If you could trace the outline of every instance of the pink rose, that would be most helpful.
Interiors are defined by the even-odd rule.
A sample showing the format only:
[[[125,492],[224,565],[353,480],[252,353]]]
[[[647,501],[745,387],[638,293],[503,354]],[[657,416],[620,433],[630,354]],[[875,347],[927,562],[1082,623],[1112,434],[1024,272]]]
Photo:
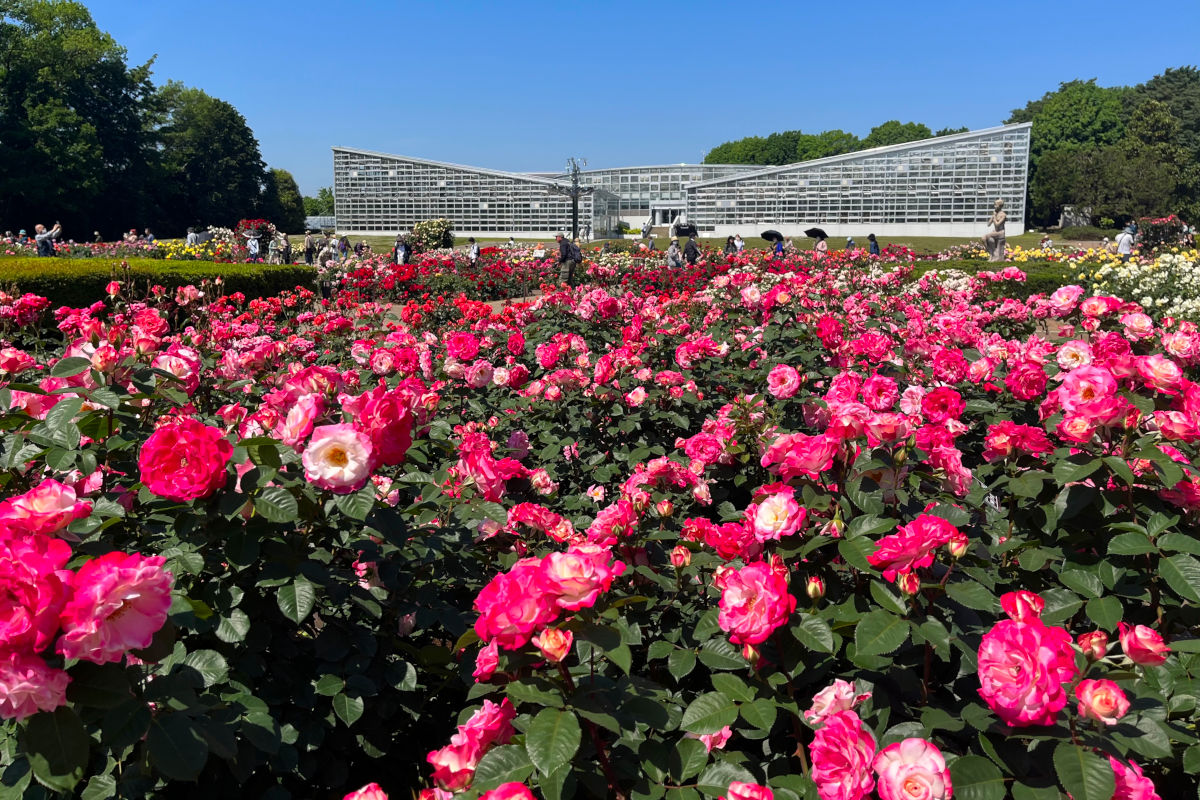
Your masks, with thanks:
[[[294,447],[299,446],[312,431],[316,420],[323,411],[323,400],[321,396],[312,394],[306,394],[297,399],[284,418],[274,430],[272,435],[287,445]]]
[[[890,745],[876,755],[873,764],[877,777],[877,787],[880,800],[949,800],[952,795],[951,776],[941,752],[935,745],[921,738],[910,738]]]
[[[1162,636],[1148,626],[1141,625],[1131,626],[1121,621],[1119,625],[1119,637],[1124,654],[1137,664],[1152,666],[1159,665],[1166,661],[1170,648],[1164,644]]]
[[[809,747],[812,761],[812,779],[816,784],[820,800],[860,800],[871,792],[875,785],[871,770],[876,748],[875,739],[852,711],[841,711],[826,718],[824,726],[817,731]]]
[[[50,712],[66,704],[65,692],[71,678],[65,671],[49,667],[40,657],[17,651],[0,654],[0,719],[12,719],[21,720],[40,712]]]
[[[1110,764],[1113,770],[1115,782],[1115,790],[1112,800],[1160,800],[1153,783],[1150,779],[1145,777],[1140,767],[1132,759],[1127,767],[1119,761],[1109,756]]]
[[[775,572],[766,562],[756,562],[727,575],[719,604],[718,622],[721,628],[730,634],[730,640],[736,644],[758,644],[766,640],[776,628],[786,623],[796,604],[796,598],[789,593],[786,577]]]
[[[923,513],[906,526],[898,526],[897,533],[884,537],[877,543],[875,552],[868,556],[869,563],[874,567],[881,570],[885,579],[894,583],[897,575],[907,573],[918,568],[930,566],[934,561],[933,550],[940,546],[948,543],[958,529],[944,519]]]
[[[1107,634],[1102,630],[1096,630],[1096,631],[1085,633],[1078,636],[1078,644],[1081,650],[1089,660],[1098,660],[1104,658],[1107,652],[1108,640]]]
[[[1039,596],[1031,592],[1021,590],[1006,593],[1000,597],[1002,610],[1013,620],[1017,622],[1031,622],[1039,620],[1045,606],[1044,600]]]
[[[547,628],[538,635],[533,637],[532,642],[550,663],[558,663],[562,661],[569,655],[573,642],[573,633],[568,630],[562,630],[555,628]]]
[[[732,736],[732,730],[730,726],[726,725],[719,731],[713,734],[685,734],[685,738],[694,738],[699,740],[706,746],[706,752],[710,752],[715,749],[719,750],[723,750],[725,745]]]
[[[875,374],[868,378],[863,384],[861,390],[863,401],[873,412],[886,412],[892,409],[899,397],[899,390],[896,381],[886,376]]]
[[[835,679],[832,684],[814,695],[812,708],[804,712],[805,719],[812,725],[820,724],[829,717],[843,711],[850,711],[871,697],[871,692],[857,693],[853,684],[841,679]]]
[[[154,635],[165,623],[171,603],[172,574],[164,569],[165,557],[113,552],[85,563],[79,570],[74,581],[74,594],[61,613],[62,634],[56,650],[67,658],[85,660],[100,664],[121,661],[127,652],[148,647]]]
[[[612,554],[608,549],[594,544],[586,543],[571,546],[567,553],[549,553],[542,561],[537,578],[538,586],[558,607],[569,610],[577,610],[594,605],[600,593],[609,589],[613,580],[624,572],[626,566],[621,562],[611,562]]]
[[[1039,621],[1024,623],[1001,619],[983,638],[978,655],[978,675],[981,685],[979,693],[990,708],[1011,727],[1053,724],[1059,712],[1068,702],[1063,685],[1075,679],[1077,673],[1070,635],[1062,628],[1046,626]]]
[[[473,672],[473,676],[477,682],[487,680],[490,678],[498,666],[499,661],[497,643],[493,640],[481,648],[476,660],[476,667]]]
[[[951,419],[958,419],[965,409],[965,404],[960,394],[952,388],[940,386],[927,393],[921,401],[921,410],[927,422],[934,424],[940,424]]]
[[[798,433],[781,435],[770,446],[761,458],[761,464],[786,481],[798,477],[807,477],[815,480],[832,466],[833,457],[837,452],[839,445],[838,441],[826,436],[810,436]]]
[[[727,794],[719,800],[773,800],[774,796],[773,792],[768,788],[757,784],[735,781],[730,783]]]
[[[559,610],[555,603],[555,596],[544,591],[537,583],[541,559],[527,558],[517,562],[509,572],[498,575],[482,590],[473,604],[480,615],[475,624],[475,630],[479,638],[487,642],[495,641],[500,648],[511,650],[519,649],[527,643],[534,632],[557,619]]]
[[[382,386],[363,396],[366,400],[355,420],[354,426],[369,437],[373,456],[378,464],[393,466],[403,462],[412,441],[413,416],[409,396],[398,389],[384,391]]]
[[[474,360],[480,349],[479,341],[472,332],[456,331],[445,335],[445,343],[448,354],[459,361],[468,362]]]
[[[374,466],[373,447],[370,438],[350,424],[321,425],[315,429],[308,445],[301,456],[306,478],[317,487],[339,494],[347,494],[361,489],[366,483]]]
[[[377,783],[370,783],[356,791],[349,793],[344,796],[343,800],[388,800],[387,795]]]
[[[1108,725],[1113,725],[1128,712],[1130,704],[1124,693],[1117,684],[1109,680],[1085,679],[1076,686],[1075,695],[1079,702],[1077,710],[1081,717],[1098,720]]]
[[[517,782],[508,782],[497,787],[480,795],[479,800],[536,800],[535,796],[524,784]]]
[[[0,523],[12,529],[29,533],[52,534],[64,528],[74,520],[86,517],[91,513],[92,505],[91,501],[77,501],[76,490],[48,477],[28,492],[0,502]]]
[[[180,502],[208,497],[225,484],[228,463],[233,453],[233,447],[219,428],[207,426],[189,416],[162,425],[143,442],[138,459],[141,480],[150,492],[161,497]]]
[[[795,534],[805,522],[807,513],[794,499],[791,492],[773,492],[760,502],[749,507],[746,513],[748,524],[752,525],[755,537],[762,542],[772,539],[776,540]]]
[[[770,372],[767,379],[768,391],[775,397],[779,399],[786,399],[794,396],[800,387],[801,382],[799,374],[795,368],[785,364],[777,364]]]
[[[52,644],[60,626],[60,614],[70,595],[74,574],[63,568],[72,556],[71,547],[65,541],[40,534],[29,534],[0,539],[0,650],[26,650],[40,652]]]

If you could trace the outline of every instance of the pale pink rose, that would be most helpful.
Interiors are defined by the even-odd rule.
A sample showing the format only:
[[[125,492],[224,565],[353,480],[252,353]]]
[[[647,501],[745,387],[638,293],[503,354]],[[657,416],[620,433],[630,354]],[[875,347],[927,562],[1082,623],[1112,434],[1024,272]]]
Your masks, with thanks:
[[[753,527],[754,536],[763,543],[770,539],[777,540],[796,533],[804,523],[807,515],[806,510],[800,507],[790,492],[778,492],[769,495],[758,504],[752,504],[747,510],[747,520]]]
[[[39,712],[50,712],[66,704],[66,689],[71,679],[65,671],[49,667],[39,656],[16,651],[0,654],[0,719],[25,719]]]
[[[804,712],[805,719],[812,725],[819,725],[828,717],[839,712],[852,710],[871,697],[871,692],[857,693],[853,684],[841,679],[835,679],[832,684],[814,695],[812,708]]]
[[[1143,313],[1127,313],[1120,318],[1121,325],[1124,325],[1126,337],[1132,340],[1139,340],[1148,338],[1154,335],[1154,324],[1152,318]]]
[[[1127,767],[1119,761],[1109,756],[1110,764],[1113,770],[1115,781],[1115,789],[1112,800],[1161,800],[1152,781],[1144,775],[1140,767],[1132,759]]]
[[[1071,285],[1058,288],[1049,298],[1050,306],[1057,316],[1065,316],[1075,309],[1077,302],[1084,292],[1083,288],[1077,285]]]
[[[492,381],[494,373],[492,365],[486,360],[481,359],[476,361],[467,369],[465,377],[468,386],[475,388],[481,388],[488,385]]]
[[[287,415],[273,431],[273,435],[288,446],[296,447],[312,432],[315,421],[323,411],[323,400],[321,396],[313,394],[305,394],[296,400],[294,404],[289,410]]]
[[[356,791],[349,793],[344,796],[343,800],[388,800],[387,795],[379,785],[375,783],[370,783]]]
[[[647,397],[647,393],[644,387],[638,386],[625,395],[625,399],[628,405],[633,407],[637,407],[643,404]]]
[[[919,738],[910,738],[890,745],[876,755],[872,766],[877,776],[876,787],[881,800],[949,800],[952,796],[951,776],[940,750],[930,742]]]
[[[871,769],[876,750],[875,739],[852,711],[842,711],[825,718],[823,726],[816,733],[810,747],[812,766],[812,779],[816,784],[820,800],[860,800],[871,792],[875,785]]]
[[[374,465],[372,444],[368,435],[357,430],[350,423],[318,426],[302,455],[306,478],[317,487],[339,494],[347,494],[362,488],[369,478]]]
[[[171,601],[172,574],[164,569],[165,557],[111,552],[86,563],[79,569],[74,582],[74,594],[61,613],[62,634],[56,650],[67,658],[85,660],[100,664],[121,661],[127,652],[148,647],[155,633],[165,624]]]
[[[1170,651],[1169,647],[1165,645],[1160,634],[1148,626],[1141,625],[1131,626],[1121,621],[1119,625],[1119,637],[1124,654],[1137,664],[1152,666],[1160,665],[1165,662]]]
[[[572,545],[567,553],[550,553],[542,560],[537,579],[538,586],[558,607],[569,610],[577,610],[594,605],[600,593],[609,589],[613,580],[624,572],[626,566],[621,562],[611,562],[612,554],[608,549],[592,544]]]
[[[11,529],[33,534],[52,534],[64,528],[74,520],[86,517],[91,513],[92,505],[91,501],[78,501],[75,489],[48,477],[32,489],[24,493],[0,502],[0,523]]]
[[[554,628],[547,628],[538,635],[534,636],[532,642],[549,662],[558,663],[569,655],[573,642],[573,635],[571,631]]]
[[[1079,702],[1077,710],[1081,717],[1097,720],[1107,725],[1113,725],[1128,712],[1130,704],[1124,693],[1117,684],[1109,680],[1086,679],[1080,682],[1075,689],[1075,695]]]
[[[1057,362],[1062,370],[1067,371],[1092,364],[1094,358],[1091,346],[1088,342],[1080,340],[1068,341],[1061,346],[1056,356]]]
[[[902,412],[910,416],[916,417],[921,415],[922,404],[925,394],[925,389],[918,386],[909,386],[902,394],[900,400],[900,408]]]
[[[1182,370],[1174,360],[1161,354],[1157,353],[1149,356],[1136,358],[1136,368],[1139,375],[1147,385],[1161,392],[1174,393],[1179,390],[1184,378]]]
[[[795,395],[799,388],[801,383],[799,374],[795,368],[785,364],[777,364],[770,372],[767,379],[768,391],[775,397],[781,399],[789,398]]]

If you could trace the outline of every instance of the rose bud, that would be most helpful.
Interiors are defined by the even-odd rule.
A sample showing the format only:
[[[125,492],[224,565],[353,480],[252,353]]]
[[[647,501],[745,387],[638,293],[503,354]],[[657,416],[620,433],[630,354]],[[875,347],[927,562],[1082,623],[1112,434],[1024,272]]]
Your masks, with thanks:
[[[1092,632],[1081,634],[1078,638],[1078,644],[1085,656],[1092,661],[1099,660],[1105,657],[1107,651],[1108,641],[1108,636],[1103,630],[1097,630]]]
[[[948,545],[948,550],[952,558],[956,560],[961,558],[967,552],[969,545],[969,540],[966,534],[956,530],[951,535]]]
[[[681,569],[689,565],[691,560],[691,553],[688,548],[682,545],[678,545],[671,551],[670,558],[671,563],[676,569]]]
[[[806,594],[811,600],[816,601],[824,597],[826,592],[824,580],[818,576],[810,576],[807,581],[806,588]]]
[[[904,595],[911,596],[916,594],[920,591],[921,585],[920,578],[912,572],[897,575],[896,581],[896,585]]]
[[[1099,680],[1088,679],[1080,682],[1075,691],[1076,697],[1079,701],[1077,711],[1081,717],[1098,720],[1106,725],[1115,725],[1118,719],[1124,716],[1129,710],[1130,702],[1120,687],[1112,681],[1103,679]]]
[[[573,635],[569,630],[565,631],[554,628],[548,628],[532,639],[533,643],[541,652],[546,659],[552,663],[559,663],[569,654],[573,641]]]
[[[672,516],[674,511],[674,506],[671,500],[667,499],[664,499],[655,504],[655,509],[660,517],[668,518]]]
[[[1154,666],[1162,664],[1167,658],[1170,648],[1166,646],[1160,634],[1147,626],[1141,625],[1131,626],[1121,622],[1119,626],[1119,636],[1122,648],[1126,656],[1137,664]]]

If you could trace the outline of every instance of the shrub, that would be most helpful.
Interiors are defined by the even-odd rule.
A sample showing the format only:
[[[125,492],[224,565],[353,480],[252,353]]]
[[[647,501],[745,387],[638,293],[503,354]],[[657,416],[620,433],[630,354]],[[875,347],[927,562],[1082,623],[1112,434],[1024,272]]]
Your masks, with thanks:
[[[1062,285],[1073,282],[1076,270],[1067,262],[1025,262],[1017,266],[1026,273],[1026,280],[1022,282],[1008,281],[999,286],[998,290],[1006,297],[1025,299],[1035,294],[1049,294]],[[922,262],[914,269],[911,277],[914,281],[930,271],[958,270],[973,275],[983,271],[988,271],[1014,265],[1008,264],[995,264],[970,260],[952,260],[948,261]]]
[[[1139,243],[1145,249],[1153,249],[1178,245],[1184,241],[1184,230],[1182,221],[1174,214],[1163,218],[1142,218],[1138,220],[1138,229]]]
[[[413,225],[410,237],[414,248],[414,252],[418,253],[437,249],[450,248],[454,246],[453,224],[448,219],[436,219],[418,222]]]
[[[86,306],[105,296],[105,288],[110,280],[132,281],[140,290],[152,285],[161,285],[169,290],[222,278],[224,293],[240,292],[251,298],[271,296],[296,287],[311,285],[314,273],[311,269],[296,265],[241,264],[237,263],[219,264],[198,261],[176,262],[152,259],[130,259],[125,261],[95,258],[65,261],[41,258],[0,258],[0,285],[47,297],[53,305]],[[122,264],[130,265],[126,274]]]

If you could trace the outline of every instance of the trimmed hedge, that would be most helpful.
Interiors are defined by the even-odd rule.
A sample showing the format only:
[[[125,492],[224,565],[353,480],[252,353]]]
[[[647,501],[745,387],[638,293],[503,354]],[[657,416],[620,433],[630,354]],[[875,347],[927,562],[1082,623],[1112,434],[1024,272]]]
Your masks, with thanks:
[[[107,284],[113,279],[124,280],[123,261],[129,264],[128,278],[133,281],[137,294],[156,284],[171,290],[191,284],[196,286],[221,276],[225,295],[241,291],[247,298],[268,297],[300,286],[312,287],[315,277],[314,269],[300,265],[278,265],[189,261],[167,261],[147,258],[133,259],[67,259],[27,257],[0,257],[0,286],[47,297],[53,306],[85,306],[105,298]]]
[[[1076,269],[1066,262],[1034,261],[1017,263],[1011,262],[995,263],[973,260],[952,260],[916,262],[912,277],[914,281],[929,271],[958,270],[972,274],[984,271],[999,271],[1009,266],[1016,266],[1027,274],[1026,281],[1022,283],[1007,281],[1000,285],[1004,290],[1004,295],[1020,299],[1025,299],[1034,294],[1049,294],[1064,285],[1075,283]]]

